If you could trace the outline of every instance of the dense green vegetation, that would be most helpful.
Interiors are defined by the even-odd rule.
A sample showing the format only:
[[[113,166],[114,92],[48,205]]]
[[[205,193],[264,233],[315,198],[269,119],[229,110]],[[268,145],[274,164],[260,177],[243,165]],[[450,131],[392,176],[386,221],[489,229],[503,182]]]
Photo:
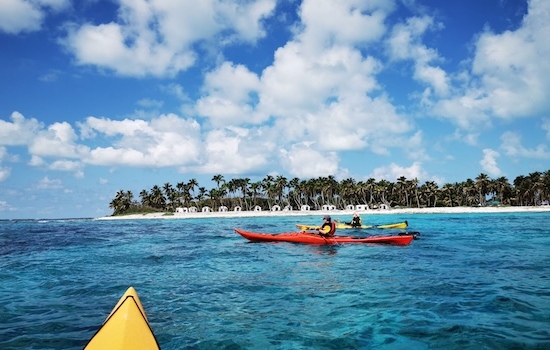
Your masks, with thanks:
[[[511,185],[506,177],[491,179],[488,175],[481,173],[474,180],[470,179],[459,183],[448,183],[441,187],[431,180],[420,185],[417,179],[409,180],[402,176],[395,183],[385,180],[377,181],[371,178],[366,181],[357,181],[351,178],[345,179],[339,182],[332,176],[303,180],[294,178],[289,181],[283,176],[275,177],[268,175],[261,181],[253,182],[248,178],[236,178],[226,181],[222,174],[214,175],[212,180],[217,186],[209,190],[199,185],[196,179],[178,183],[173,187],[169,182],[160,187],[156,185],[149,190],[141,190],[138,202],[131,191],[119,191],[109,205],[114,211],[113,215],[154,212],[173,212],[179,207],[196,207],[199,212],[206,205],[216,212],[222,205],[231,210],[238,206],[245,210],[251,210],[257,206],[267,211],[275,205],[282,207],[290,206],[296,210],[307,204],[313,209],[321,209],[324,204],[333,205],[338,209],[344,209],[349,205],[368,204],[371,209],[383,204],[393,207],[437,207],[503,205],[508,206],[527,206],[540,205],[550,200],[550,170],[543,173],[537,171],[526,176],[518,176]]]

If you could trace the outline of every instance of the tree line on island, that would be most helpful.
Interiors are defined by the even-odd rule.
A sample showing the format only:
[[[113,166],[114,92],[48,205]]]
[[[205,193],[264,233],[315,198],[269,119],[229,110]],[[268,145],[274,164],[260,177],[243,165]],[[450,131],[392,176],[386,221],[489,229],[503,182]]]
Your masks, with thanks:
[[[433,181],[427,181],[420,186],[417,178],[410,180],[403,176],[399,177],[396,182],[371,179],[360,181],[350,178],[338,181],[332,176],[314,178],[307,180],[302,180],[296,177],[289,180],[283,176],[265,176],[261,181],[253,182],[248,178],[235,178],[228,180],[221,174],[214,175],[212,181],[216,183],[216,187],[209,190],[199,185],[196,179],[177,183],[175,187],[168,182],[161,186],[155,185],[149,190],[141,190],[138,201],[131,191],[119,190],[109,205],[115,215],[156,212],[175,212],[178,207],[199,208],[208,207],[215,211],[222,207],[232,210],[237,206],[244,210],[251,210],[257,206],[267,211],[275,205],[283,208],[288,207],[298,211],[304,204],[317,211],[325,205],[334,205],[336,209],[344,209],[349,205],[368,205],[372,210],[383,204],[390,207],[410,208],[501,205],[506,206],[531,206],[547,204],[550,199],[550,170],[543,172],[533,172],[526,176],[517,176],[511,185],[506,177],[491,179],[487,174],[481,173],[474,180],[468,179],[462,182],[447,183],[441,188]]]

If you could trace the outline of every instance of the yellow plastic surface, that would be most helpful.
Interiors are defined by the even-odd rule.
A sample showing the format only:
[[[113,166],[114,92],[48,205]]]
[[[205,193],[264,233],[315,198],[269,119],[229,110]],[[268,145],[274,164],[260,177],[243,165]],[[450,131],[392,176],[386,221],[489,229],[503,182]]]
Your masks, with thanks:
[[[390,224],[382,225],[378,225],[377,228],[398,229],[403,229],[407,227],[409,225],[405,222],[401,222],[403,223]]]
[[[160,349],[157,341],[149,325],[143,308],[136,291],[133,287],[130,287],[118,302],[104,323],[86,346],[85,349],[89,350],[102,349],[125,350]]]
[[[400,223],[380,225],[363,225],[357,228],[366,229],[374,228],[387,229],[402,229],[407,227],[408,225],[405,221]],[[317,230],[320,226],[301,224],[296,224],[300,231],[313,230]],[[343,223],[337,223],[336,226],[337,229],[350,229],[355,228],[350,225]]]

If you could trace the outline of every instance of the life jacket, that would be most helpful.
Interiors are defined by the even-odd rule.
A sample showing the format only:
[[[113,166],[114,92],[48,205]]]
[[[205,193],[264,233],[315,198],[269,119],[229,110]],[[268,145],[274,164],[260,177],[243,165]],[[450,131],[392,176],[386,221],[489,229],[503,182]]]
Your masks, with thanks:
[[[362,219],[359,217],[353,217],[351,222],[351,226],[355,227],[359,227],[362,226]]]
[[[320,230],[325,232],[320,235],[327,236],[334,236],[334,235],[336,231],[336,224],[332,221],[328,223],[325,223],[321,226]]]

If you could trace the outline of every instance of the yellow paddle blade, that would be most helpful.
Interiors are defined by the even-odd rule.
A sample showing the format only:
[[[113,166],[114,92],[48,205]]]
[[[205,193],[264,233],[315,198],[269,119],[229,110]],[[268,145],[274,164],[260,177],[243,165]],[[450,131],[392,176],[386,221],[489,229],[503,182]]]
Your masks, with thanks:
[[[302,224],[296,224],[299,230],[303,231],[310,230],[315,230],[319,229],[320,226],[314,226]]]
[[[409,223],[405,222],[401,222],[403,223],[387,224],[383,225],[379,225],[375,226],[378,228],[385,229],[402,229],[407,227]]]

